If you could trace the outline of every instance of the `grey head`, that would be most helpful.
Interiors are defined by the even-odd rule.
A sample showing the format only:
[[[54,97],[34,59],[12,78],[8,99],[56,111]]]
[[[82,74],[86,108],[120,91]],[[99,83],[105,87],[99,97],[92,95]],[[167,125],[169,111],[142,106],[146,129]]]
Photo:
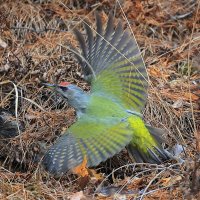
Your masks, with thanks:
[[[85,111],[89,101],[89,97],[90,95],[82,90],[81,88],[73,84],[71,84],[68,82],[62,82],[59,84],[54,84],[44,83],[42,84],[49,88],[53,90],[59,94],[67,101],[69,105],[75,109],[77,114],[77,117],[80,117]]]

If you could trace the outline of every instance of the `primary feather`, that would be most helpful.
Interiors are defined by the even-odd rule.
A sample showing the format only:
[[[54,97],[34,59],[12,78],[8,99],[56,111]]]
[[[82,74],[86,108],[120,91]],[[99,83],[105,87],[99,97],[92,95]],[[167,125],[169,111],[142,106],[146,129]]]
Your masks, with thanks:
[[[113,17],[111,16],[109,17],[105,31],[102,30],[102,23],[98,14],[96,16],[96,23],[97,29],[95,39],[92,33],[92,30],[86,21],[84,25],[86,28],[86,33],[91,32],[87,36],[87,40],[83,40],[83,35],[79,31],[75,29],[75,34],[80,45],[82,50],[81,57],[77,54],[81,63],[84,72],[87,71],[85,75],[85,79],[91,80],[92,72],[88,73],[89,70],[88,63],[91,65],[94,72],[97,80],[94,80],[95,77],[93,77],[93,82],[92,86],[100,83],[106,85],[107,88],[103,88],[112,92],[112,87],[114,87],[114,83],[110,84],[108,79],[115,76],[120,83],[118,89],[114,88],[114,92],[121,92],[121,96],[117,98],[121,98],[128,109],[133,109],[140,112],[143,108],[146,101],[147,93],[147,86],[148,86],[146,69],[142,58],[136,42],[135,40],[128,30],[123,30],[121,22],[120,21],[114,30],[113,23]],[[99,91],[99,85],[98,88]]]

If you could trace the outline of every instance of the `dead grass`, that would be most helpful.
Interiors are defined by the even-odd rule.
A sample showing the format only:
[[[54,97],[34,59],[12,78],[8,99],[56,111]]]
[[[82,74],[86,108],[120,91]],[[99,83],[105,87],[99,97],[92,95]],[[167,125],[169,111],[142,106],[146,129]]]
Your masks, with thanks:
[[[0,4],[0,82],[8,80],[17,84],[19,97],[18,115],[19,121],[24,123],[24,130],[18,137],[0,140],[0,199],[66,199],[80,190],[76,176],[67,174],[59,180],[56,180],[41,169],[39,163],[47,147],[69,126],[75,121],[74,113],[65,102],[40,85],[41,81],[55,82],[68,81],[76,84],[86,90],[90,89],[82,78],[80,68],[71,53],[67,50],[69,45],[76,45],[72,31],[75,26],[80,26],[81,20],[88,18],[90,22],[94,23],[93,11],[100,10],[104,19],[111,9],[115,12],[117,18],[124,18],[122,11],[117,1],[78,1],[44,1],[40,3],[8,0]],[[125,1],[122,7],[132,29],[141,48],[148,68],[150,85],[148,102],[144,112],[145,120],[155,126],[164,128],[167,134],[165,136],[169,146],[179,143],[185,146],[185,153],[182,158],[186,161],[183,165],[166,164],[156,167],[149,165],[131,165],[125,166],[130,161],[125,151],[100,166],[96,171],[111,175],[103,183],[108,186],[104,198],[101,189],[97,194],[96,199],[113,199],[114,195],[126,185],[127,189],[119,194],[120,198],[124,194],[127,198],[150,199],[168,199],[197,198],[198,188],[199,153],[200,115],[200,76],[199,71],[200,67],[200,14],[198,1],[179,1],[171,0],[137,1]],[[0,107],[8,109],[14,113],[15,107],[15,92],[11,83],[0,84]],[[89,183],[81,197],[88,199],[99,185],[99,181]],[[128,190],[133,190],[132,194],[125,194]],[[116,173],[110,173],[115,169]]]

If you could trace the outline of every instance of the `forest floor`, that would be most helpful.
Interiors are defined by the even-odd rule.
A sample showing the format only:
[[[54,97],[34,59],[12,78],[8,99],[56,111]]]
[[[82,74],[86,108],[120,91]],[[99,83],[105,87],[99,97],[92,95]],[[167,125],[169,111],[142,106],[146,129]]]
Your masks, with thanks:
[[[137,0],[133,1],[129,0],[124,1],[112,0],[84,0],[20,1],[5,0],[0,2],[0,122],[4,112],[10,111],[9,119],[20,129],[8,136],[1,134],[3,130],[1,123],[0,138],[0,199],[16,200],[21,199],[68,199],[72,200],[79,199],[163,199],[200,199],[200,102],[200,1],[190,0]],[[98,10],[105,23],[109,12],[113,12],[116,22],[121,19],[126,27],[131,28],[141,49],[149,76],[149,83],[148,100],[144,112],[144,118],[147,123],[165,130],[166,147],[178,150],[183,146],[184,150],[179,156],[185,162],[181,163],[172,161],[159,165],[132,163],[125,150],[94,169],[87,181],[83,188],[81,177],[68,173],[57,179],[46,172],[40,165],[40,161],[46,150],[59,136],[65,130],[76,120],[74,110],[67,105],[61,98],[41,85],[44,81],[54,83],[66,81],[76,84],[85,90],[89,90],[88,84],[83,80],[80,68],[72,53],[68,51],[68,45],[77,45],[72,31],[76,27],[81,28],[81,22],[86,19],[95,26],[94,12]]]

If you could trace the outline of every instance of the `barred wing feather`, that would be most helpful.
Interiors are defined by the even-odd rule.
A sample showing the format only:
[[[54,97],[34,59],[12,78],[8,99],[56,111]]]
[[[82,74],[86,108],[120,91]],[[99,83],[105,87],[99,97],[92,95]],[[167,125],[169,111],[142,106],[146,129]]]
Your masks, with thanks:
[[[110,14],[105,30],[102,29],[102,22],[100,16],[96,15],[97,21],[96,25],[97,27],[95,37],[93,33],[94,32],[86,21],[84,25],[86,32],[86,40],[78,30],[75,30],[75,34],[79,42],[82,53],[78,58],[81,63],[86,80],[89,79],[88,77],[92,76],[92,88],[94,92],[97,84],[102,84],[102,80],[105,80],[111,76],[111,75],[117,79],[119,79],[120,83],[117,88],[111,84],[107,85],[107,89],[104,84],[103,89],[111,92],[117,89],[121,91],[121,95],[117,97],[122,100],[124,104],[127,109],[132,109],[139,112],[142,110],[146,101],[147,87],[147,75],[146,70],[140,51],[134,38],[128,30],[124,30],[121,22],[118,23],[116,27],[114,27],[113,22],[113,18]],[[107,76],[109,77],[102,77]]]
[[[110,117],[105,119],[96,119],[93,117],[91,117],[86,114],[84,117],[79,120],[69,128],[67,133],[66,133],[61,137],[58,140],[49,150],[45,156],[43,162],[46,169],[50,172],[55,175],[60,175],[73,168],[77,166],[83,162],[84,158],[86,158],[88,167],[97,165],[101,162],[104,161],[118,152],[127,145],[130,141],[133,133],[129,130],[127,122],[122,122],[119,118],[114,119]]]

